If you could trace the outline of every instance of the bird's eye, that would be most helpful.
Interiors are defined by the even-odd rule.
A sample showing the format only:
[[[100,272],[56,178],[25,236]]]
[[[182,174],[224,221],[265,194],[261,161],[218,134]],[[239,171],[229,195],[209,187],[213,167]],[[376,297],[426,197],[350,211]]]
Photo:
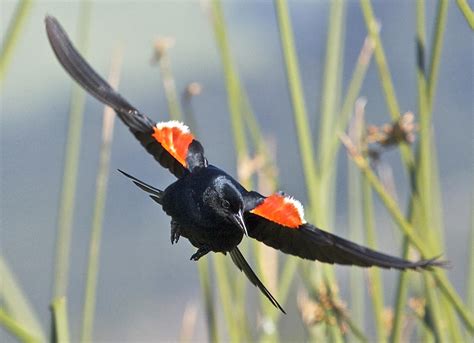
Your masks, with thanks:
[[[229,201],[224,199],[223,201],[222,199],[222,207],[226,209],[229,209],[230,207],[230,203]]]

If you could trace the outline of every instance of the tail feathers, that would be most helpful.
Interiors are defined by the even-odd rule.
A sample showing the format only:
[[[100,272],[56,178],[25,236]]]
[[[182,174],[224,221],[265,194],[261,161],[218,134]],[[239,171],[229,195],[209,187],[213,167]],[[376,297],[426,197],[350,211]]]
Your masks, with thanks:
[[[150,194],[150,198],[151,198],[156,202],[160,204],[162,204],[161,200],[164,192],[146,183],[127,173],[119,169],[117,170],[125,176],[131,179],[134,184],[144,191]]]
[[[247,262],[237,247],[236,247],[230,251],[230,255],[234,263],[247,277],[255,286],[259,288],[262,293],[267,297],[272,304],[286,314],[285,310],[281,306],[268,290],[259,279]]]

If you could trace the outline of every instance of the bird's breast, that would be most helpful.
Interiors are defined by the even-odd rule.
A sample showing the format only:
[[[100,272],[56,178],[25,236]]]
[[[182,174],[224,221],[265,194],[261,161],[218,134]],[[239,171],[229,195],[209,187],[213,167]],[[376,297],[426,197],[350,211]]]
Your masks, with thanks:
[[[204,180],[187,176],[170,185],[164,192],[162,205],[163,209],[180,227],[181,235],[189,240],[194,246],[199,247],[206,245],[210,247],[212,251],[218,251],[222,252],[229,251],[239,244],[243,236],[242,232],[231,221],[216,214],[206,203],[204,199],[205,192],[209,189],[209,185]]]

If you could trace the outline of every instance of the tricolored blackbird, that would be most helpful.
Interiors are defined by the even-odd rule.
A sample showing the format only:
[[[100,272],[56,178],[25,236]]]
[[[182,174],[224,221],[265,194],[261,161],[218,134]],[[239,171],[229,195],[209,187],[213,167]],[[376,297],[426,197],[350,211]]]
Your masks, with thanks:
[[[367,267],[374,266],[404,270],[441,266],[443,262],[432,259],[413,262],[381,253],[321,230],[305,221],[303,207],[300,202],[280,192],[269,196],[264,196],[254,191],[248,191],[226,172],[208,163],[202,146],[184,124],[174,121],[156,123],[132,106],[92,69],[72,45],[68,37],[56,19],[48,16],[45,21],[48,38],[57,58],[65,69],[83,88],[100,101],[114,109],[121,120],[151,155],[163,166],[176,176],[177,180],[162,191],[122,171],[120,171],[155,200],[171,218],[171,243],[177,242],[180,236],[186,237],[197,250],[190,258],[195,261],[210,252],[229,253],[236,266],[262,291],[272,304],[284,312],[280,305],[258,278],[237,247],[245,235],[285,253],[323,262]]]

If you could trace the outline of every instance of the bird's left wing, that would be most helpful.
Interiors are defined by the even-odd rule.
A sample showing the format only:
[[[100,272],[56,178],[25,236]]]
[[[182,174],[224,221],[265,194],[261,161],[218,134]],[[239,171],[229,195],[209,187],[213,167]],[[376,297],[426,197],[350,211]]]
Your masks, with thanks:
[[[303,207],[300,202],[282,193],[276,193],[268,197],[262,197],[258,205],[245,213],[244,217],[249,236],[285,253],[295,255],[306,259],[319,261],[333,264],[354,265],[366,267],[375,266],[386,268],[406,269],[429,268],[433,266],[442,266],[444,263],[435,259],[422,260],[413,262],[378,252],[319,229],[305,221]],[[259,196],[254,191],[252,196]]]
[[[172,121],[156,123],[134,107],[109,85],[84,59],[75,48],[64,30],[54,17],[47,16],[45,20],[47,34],[52,48],[58,60],[71,77],[77,82],[88,92],[98,100],[114,109],[119,117],[151,155],[164,167],[170,170],[178,179],[196,167],[207,166],[207,161],[204,156],[204,151],[202,146],[194,137],[187,126],[177,121]]]

